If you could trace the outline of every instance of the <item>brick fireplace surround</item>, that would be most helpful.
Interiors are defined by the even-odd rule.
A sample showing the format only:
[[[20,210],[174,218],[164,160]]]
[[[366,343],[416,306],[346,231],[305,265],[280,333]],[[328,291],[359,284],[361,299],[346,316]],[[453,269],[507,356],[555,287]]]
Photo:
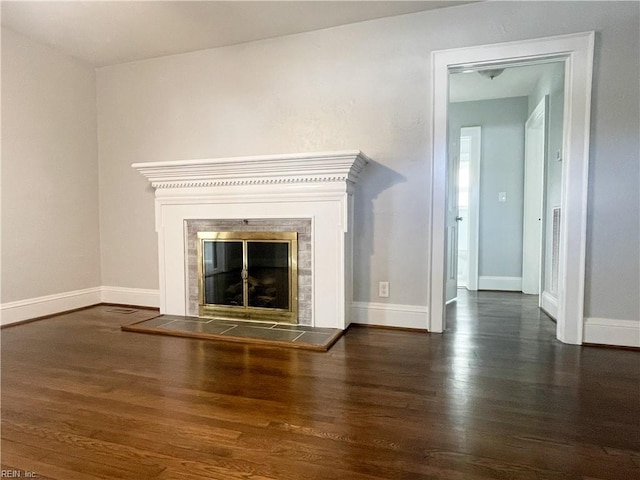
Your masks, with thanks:
[[[302,312],[309,311],[298,321],[312,326],[344,329],[349,326],[352,296],[352,226],[354,187],[360,173],[370,158],[358,150],[323,153],[296,154],[142,163],[131,165],[150,181],[155,190],[155,211],[158,240],[160,280],[160,310],[162,314],[193,315],[194,284],[189,266],[188,225],[200,223],[212,225],[251,219],[261,223],[273,221],[274,225],[297,220],[310,226],[310,248],[308,268],[310,291],[302,300]]]

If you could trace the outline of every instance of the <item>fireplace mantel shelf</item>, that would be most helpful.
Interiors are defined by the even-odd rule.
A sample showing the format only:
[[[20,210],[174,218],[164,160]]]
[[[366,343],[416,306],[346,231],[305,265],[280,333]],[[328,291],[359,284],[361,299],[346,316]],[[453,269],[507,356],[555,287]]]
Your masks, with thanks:
[[[255,156],[158,162],[136,163],[131,166],[148,179],[154,188],[184,188],[230,186],[282,184],[342,182],[355,183],[361,171],[370,159],[359,150],[333,152]]]

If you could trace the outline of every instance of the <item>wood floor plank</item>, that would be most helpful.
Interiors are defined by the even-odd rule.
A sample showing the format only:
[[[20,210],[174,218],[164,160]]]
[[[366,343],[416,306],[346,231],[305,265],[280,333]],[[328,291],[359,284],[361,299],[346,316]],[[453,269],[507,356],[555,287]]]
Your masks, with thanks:
[[[8,462],[22,472],[27,471],[36,473],[38,479],[42,476],[59,480],[65,479],[74,480],[92,480],[108,478],[131,478],[134,474],[130,471],[125,471],[112,464],[106,465],[92,459],[73,456],[72,451],[66,451],[62,454],[56,449],[50,450],[45,442],[39,442],[37,446],[21,443],[19,434],[14,436],[18,441],[8,441],[3,438],[2,462]]]
[[[555,340],[553,323],[538,309],[532,296],[481,292],[464,296],[448,310],[448,331],[443,335],[352,327],[327,354],[121,332],[120,326],[154,314],[143,310],[127,314],[102,306],[2,330],[1,448],[0,461],[6,468],[39,473],[39,478],[82,480],[133,478],[192,480],[196,478],[271,480],[321,479],[388,480],[590,479],[605,480],[640,479],[640,357],[637,351],[563,345]]]

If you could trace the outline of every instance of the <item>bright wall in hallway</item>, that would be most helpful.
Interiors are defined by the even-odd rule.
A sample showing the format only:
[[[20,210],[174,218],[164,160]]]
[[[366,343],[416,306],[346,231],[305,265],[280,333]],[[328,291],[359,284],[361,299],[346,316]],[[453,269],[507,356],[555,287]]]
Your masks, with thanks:
[[[454,142],[459,136],[461,127],[482,126],[480,173],[479,238],[478,272],[479,276],[502,277],[522,277],[523,225],[524,165],[525,124],[527,117],[527,97],[501,99],[454,103],[449,104],[450,126],[450,151],[455,148]],[[506,202],[499,202],[499,192],[505,192]]]

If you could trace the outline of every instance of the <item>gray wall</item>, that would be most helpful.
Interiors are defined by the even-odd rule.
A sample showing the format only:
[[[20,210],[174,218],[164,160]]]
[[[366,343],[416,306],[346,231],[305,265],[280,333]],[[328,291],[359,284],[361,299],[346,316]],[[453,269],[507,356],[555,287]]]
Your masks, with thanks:
[[[597,31],[594,80],[588,232],[586,316],[638,320],[639,267],[638,129],[639,5],[635,2],[483,2],[475,4],[390,18],[275,39],[103,68],[98,71],[98,123],[100,146],[100,189],[103,284],[127,287],[157,288],[157,244],[153,224],[153,192],[145,180],[129,166],[133,162],[243,155],[360,148],[378,162],[367,167],[356,202],[355,300],[425,305],[427,288],[427,253],[431,142],[430,57],[432,50],[533,38],[593,30]],[[379,280],[391,281],[391,297],[378,299],[375,289]]]
[[[469,102],[453,103],[449,105],[449,131],[451,142],[459,137],[461,127],[482,126],[480,175],[479,262],[478,268],[479,276],[521,277],[522,273],[523,224],[524,166],[524,127],[527,117],[528,101],[527,97],[511,98]],[[498,202],[498,192],[507,192],[507,202]]]
[[[100,286],[100,264],[98,210],[98,156],[97,151],[95,74],[93,69],[57,51],[2,28],[2,283],[1,302],[9,302]]]

